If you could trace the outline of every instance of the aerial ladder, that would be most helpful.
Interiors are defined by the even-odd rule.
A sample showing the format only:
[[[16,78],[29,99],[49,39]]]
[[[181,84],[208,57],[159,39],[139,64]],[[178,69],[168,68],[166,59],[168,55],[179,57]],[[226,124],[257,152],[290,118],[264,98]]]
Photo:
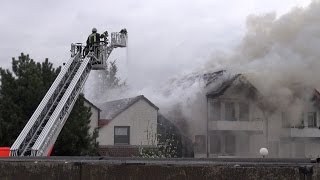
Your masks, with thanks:
[[[87,50],[85,54],[85,47],[80,43],[71,44],[71,58],[64,65],[62,69],[29,120],[13,144],[10,149],[10,156],[48,156],[73,107],[79,95],[83,88],[91,70],[105,70],[107,66],[107,60],[114,49],[119,47],[122,48],[127,46],[127,31],[123,29],[119,32],[111,32],[110,42],[109,42],[107,30],[105,33],[103,41]]]

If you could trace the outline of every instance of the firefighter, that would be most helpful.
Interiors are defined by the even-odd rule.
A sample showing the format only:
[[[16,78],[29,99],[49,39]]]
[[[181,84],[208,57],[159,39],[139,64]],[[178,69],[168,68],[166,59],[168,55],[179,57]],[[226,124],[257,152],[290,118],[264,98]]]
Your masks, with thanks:
[[[99,50],[100,38],[104,38],[98,33],[97,34],[97,29],[95,28],[92,29],[92,34],[90,34],[88,38],[87,38],[85,50],[86,50],[86,53],[84,54],[88,54],[89,51],[94,52],[98,59],[99,55],[98,57],[99,52],[98,52]]]
[[[92,47],[94,45],[96,45],[100,43],[100,39],[101,37],[99,33],[97,33],[97,29],[95,28],[92,29],[92,34],[90,34],[88,38],[86,44],[87,42],[87,46]]]

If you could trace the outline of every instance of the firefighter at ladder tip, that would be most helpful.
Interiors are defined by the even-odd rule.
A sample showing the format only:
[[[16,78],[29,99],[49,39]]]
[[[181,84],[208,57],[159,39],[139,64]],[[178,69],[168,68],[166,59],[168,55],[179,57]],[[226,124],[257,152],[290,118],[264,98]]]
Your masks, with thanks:
[[[95,52],[95,55],[98,57],[99,52],[97,51],[99,50],[98,47],[101,41],[101,38],[105,38],[106,37],[107,39],[108,33],[106,30],[103,34],[100,34],[98,33],[96,28],[92,28],[92,32],[88,37],[86,41],[86,45],[83,52],[84,52],[84,56],[85,56],[90,52],[88,51],[93,52]]]
[[[99,46],[101,42],[105,42],[103,43],[108,44],[108,31],[103,32],[105,33],[100,34],[97,32],[97,28],[92,28],[92,32],[88,37],[86,41],[86,45],[83,50],[83,57],[85,57],[89,52],[93,52],[96,57],[99,58]],[[125,29],[121,29],[121,30],[119,33],[127,35],[127,30]],[[81,50],[80,51],[81,53]]]

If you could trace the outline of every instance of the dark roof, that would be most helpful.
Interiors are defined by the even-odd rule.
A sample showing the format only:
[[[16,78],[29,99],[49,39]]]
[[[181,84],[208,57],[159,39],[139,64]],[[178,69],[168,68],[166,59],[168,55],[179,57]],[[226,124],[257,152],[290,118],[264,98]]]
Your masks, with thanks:
[[[101,109],[95,105],[94,104],[84,97],[84,101],[86,102],[99,111],[101,111]]]
[[[206,73],[202,75],[203,80],[207,83],[205,84],[208,85],[215,81],[219,78],[226,74],[226,70],[222,70],[218,71],[209,73]]]
[[[208,86],[217,82],[218,79],[221,80],[217,86],[207,93],[207,96],[210,97],[215,97],[223,95],[223,94],[232,84],[237,78],[241,76],[241,74],[231,75],[226,73],[226,71],[218,71],[216,72],[203,74],[203,78],[206,82],[206,86]]]
[[[113,101],[106,102],[104,103],[100,106],[102,110],[101,115],[102,119],[106,119],[111,120],[113,119],[118,115],[135,103],[141,99],[145,100],[147,102],[153,107],[157,110],[159,110],[160,109],[156,106],[145,97],[142,95],[134,97],[122,99]]]

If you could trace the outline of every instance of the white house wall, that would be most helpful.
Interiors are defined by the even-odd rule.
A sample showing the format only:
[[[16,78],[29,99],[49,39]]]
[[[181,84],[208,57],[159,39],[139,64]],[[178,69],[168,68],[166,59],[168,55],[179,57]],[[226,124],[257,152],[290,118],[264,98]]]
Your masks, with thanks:
[[[99,131],[99,135],[98,140],[100,146],[109,145],[114,145],[114,126],[130,126],[130,145],[156,145],[157,143],[156,139],[157,129],[157,110],[147,102],[143,99],[141,99],[135,103],[121,113],[117,116],[107,125],[102,127]]]

